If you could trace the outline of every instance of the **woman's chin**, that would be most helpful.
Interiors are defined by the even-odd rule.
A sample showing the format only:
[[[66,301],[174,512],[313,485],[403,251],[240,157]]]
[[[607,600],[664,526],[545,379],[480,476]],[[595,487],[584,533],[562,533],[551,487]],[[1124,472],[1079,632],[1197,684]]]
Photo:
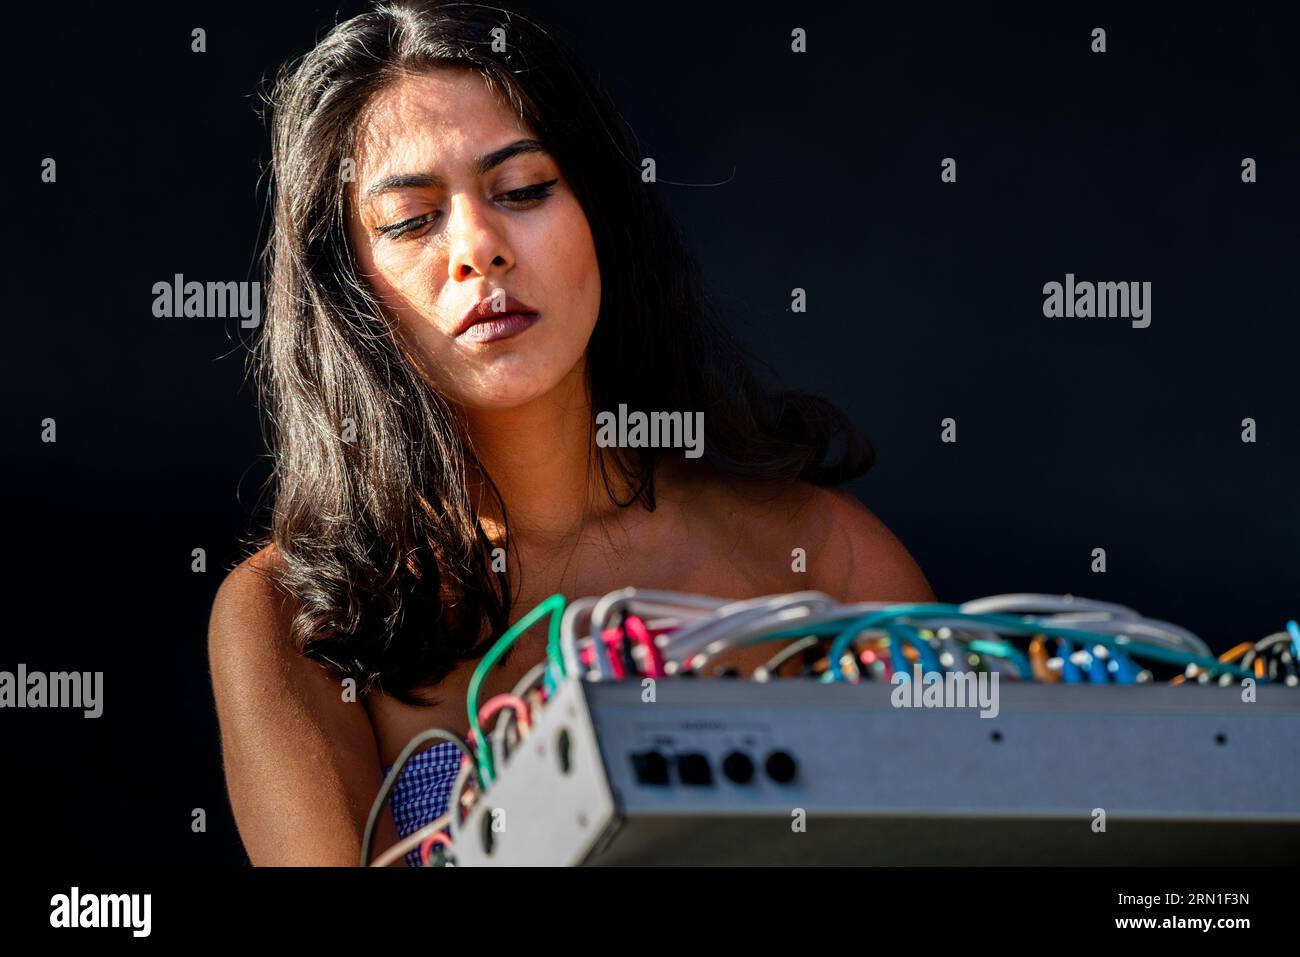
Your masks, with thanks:
[[[539,355],[517,354],[497,356],[482,369],[462,396],[462,404],[469,408],[501,410],[523,406],[552,392],[562,385],[572,386],[572,363],[567,361],[544,361]]]
[[[554,387],[555,383],[545,383],[526,385],[515,383],[503,384],[500,388],[479,390],[463,398],[462,404],[471,410],[498,411],[522,407],[545,395]]]

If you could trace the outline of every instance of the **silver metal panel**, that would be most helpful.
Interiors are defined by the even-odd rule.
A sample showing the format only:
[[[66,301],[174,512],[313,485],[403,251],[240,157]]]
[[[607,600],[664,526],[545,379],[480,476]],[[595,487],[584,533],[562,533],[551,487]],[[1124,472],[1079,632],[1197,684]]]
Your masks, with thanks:
[[[997,717],[981,719],[978,709],[894,708],[889,685],[660,679],[653,702],[643,702],[639,683],[568,684],[559,693],[457,841],[458,864],[793,864],[1264,863],[1300,862],[1300,690],[1260,685],[1254,703],[1244,703],[1236,687],[1001,684]],[[629,755],[652,749],[670,758],[683,751],[705,754],[713,772],[709,786],[689,786],[673,771],[667,786],[638,782]],[[751,783],[733,783],[720,773],[721,758],[732,749],[751,755],[758,768]],[[762,761],[771,750],[787,751],[798,763],[795,781],[782,785],[764,775]],[[483,816],[497,806],[508,814],[492,855],[483,854],[478,839]],[[554,738],[561,725],[570,728],[575,766],[565,775],[554,758]],[[1096,807],[1106,812],[1106,833],[1092,829]],[[791,829],[797,815],[803,816],[804,830]]]
[[[1239,688],[1001,684],[999,715],[982,719],[977,709],[893,708],[888,685],[807,682],[659,681],[655,704],[642,703],[637,686],[609,683],[589,686],[588,693],[611,783],[624,813],[787,811],[796,806],[829,814],[1012,813],[1019,815],[1089,815],[1093,808],[1106,808],[1108,815],[1300,820],[1300,690],[1261,686],[1256,703],[1242,703]],[[778,747],[792,754],[800,766],[795,783],[777,785],[759,774],[752,784],[736,785],[715,774],[714,787],[647,787],[636,782],[628,754],[652,748],[705,752],[715,769],[728,749],[745,750],[757,759]]]
[[[502,767],[486,798],[476,805],[454,840],[457,866],[571,865],[582,862],[614,818],[614,804],[603,769],[582,685],[571,681],[560,687],[545,709],[538,713],[531,733]],[[567,772],[561,767],[562,736],[567,736]]]

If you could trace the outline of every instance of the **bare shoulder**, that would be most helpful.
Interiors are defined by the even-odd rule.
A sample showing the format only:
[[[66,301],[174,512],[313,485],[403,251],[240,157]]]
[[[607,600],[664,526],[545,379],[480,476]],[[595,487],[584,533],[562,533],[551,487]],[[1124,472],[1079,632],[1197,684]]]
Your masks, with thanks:
[[[280,558],[274,546],[268,545],[236,566],[224,578],[214,600],[209,623],[209,651],[214,665],[219,661],[227,661],[232,655],[244,659],[251,653],[259,657],[282,655],[290,651],[288,636],[294,610],[293,597],[274,580]]]
[[[251,705],[258,702],[265,711],[284,706],[291,690],[294,698],[306,693],[320,695],[328,689],[327,677],[319,665],[303,656],[293,644],[291,630],[296,604],[291,594],[274,580],[280,559],[273,545],[265,547],[230,570],[217,590],[210,614],[208,632],[208,657],[213,689],[224,731],[233,712],[251,717]]]
[[[927,602],[935,600],[934,593],[914,558],[902,543],[878,517],[852,494],[842,489],[813,487],[807,507],[823,533],[819,554],[810,557],[809,568],[819,589],[845,601],[872,601]]]
[[[739,478],[701,468],[688,473],[677,472],[677,494],[690,501],[695,520],[709,526],[714,533],[734,543],[734,553],[770,568],[775,579],[791,590],[816,589],[843,601],[934,601],[934,593],[918,565],[904,545],[871,510],[847,490],[818,486],[806,481],[785,483]],[[795,548],[807,559],[804,574],[790,571]]]
[[[240,563],[226,575],[216,594],[209,619],[208,640],[209,665],[219,707],[225,701],[247,702],[253,694],[264,700],[285,703],[283,695],[291,691],[294,698],[318,699],[326,703],[337,697],[340,679],[319,662],[304,655],[292,639],[292,624],[299,605],[295,597],[275,579],[281,560],[274,546],[268,546]]]

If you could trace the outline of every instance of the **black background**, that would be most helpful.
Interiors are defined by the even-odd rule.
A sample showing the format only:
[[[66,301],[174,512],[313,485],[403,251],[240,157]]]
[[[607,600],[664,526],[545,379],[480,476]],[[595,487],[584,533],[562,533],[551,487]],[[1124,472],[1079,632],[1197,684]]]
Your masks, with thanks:
[[[1245,5],[1146,13],[1097,4],[1002,10],[695,2],[531,4],[603,78],[657,169],[662,190],[737,334],[792,386],[816,389],[838,401],[879,447],[878,466],[851,487],[910,548],[943,601],[1009,591],[1067,592],[1125,603],[1198,632],[1217,650],[1270,633],[1300,612],[1296,260],[1300,142],[1296,121],[1296,24]],[[262,519],[253,509],[269,470],[237,320],[154,318],[152,285],[178,274],[202,281],[253,280],[264,213],[261,171],[270,156],[257,85],[361,4],[280,4],[30,5],[8,12],[5,182],[12,188],[4,255],[6,476],[10,516],[9,623],[0,669],[105,671],[104,717],[54,710],[0,711],[7,851],[65,860],[221,866],[246,862],[227,806],[206,658],[206,620],[219,579]],[[1070,271],[1080,279],[1151,281],[1153,322],[1044,319],[1041,287]],[[959,443],[940,443],[940,419],[957,418]],[[787,311],[794,286],[808,290],[808,314]],[[809,53],[789,52],[792,27],[808,30]],[[940,160],[958,159],[958,183],[940,183]],[[1089,52],[1095,26],[1108,30],[1108,53]],[[42,158],[57,159],[57,184],[40,182]],[[57,419],[57,444],[39,441],[43,418]],[[1107,549],[1108,572],[1090,572],[1092,548]],[[1242,184],[1240,162],[1255,157],[1259,182]],[[193,548],[207,549],[208,573],[190,572]],[[1239,440],[1244,417],[1258,421],[1258,443]],[[192,28],[207,30],[207,53],[190,52]],[[208,832],[191,833],[193,808],[207,809]]]

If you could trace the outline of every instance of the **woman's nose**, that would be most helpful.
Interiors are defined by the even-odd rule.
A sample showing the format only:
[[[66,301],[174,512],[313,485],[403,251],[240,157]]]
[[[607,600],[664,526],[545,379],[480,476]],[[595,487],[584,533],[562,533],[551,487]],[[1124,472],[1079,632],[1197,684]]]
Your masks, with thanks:
[[[514,264],[507,241],[488,203],[461,194],[452,198],[448,227],[451,239],[448,267],[450,279],[460,282],[477,276],[486,276],[493,267],[500,269]]]

